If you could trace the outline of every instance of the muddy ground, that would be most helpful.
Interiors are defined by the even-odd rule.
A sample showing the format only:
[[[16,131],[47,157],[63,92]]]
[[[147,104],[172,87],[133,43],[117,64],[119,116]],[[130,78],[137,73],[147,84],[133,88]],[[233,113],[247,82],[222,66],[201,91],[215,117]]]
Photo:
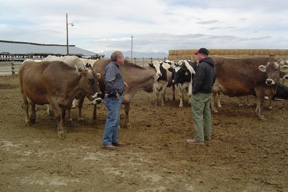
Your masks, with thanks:
[[[287,101],[274,101],[272,110],[264,111],[267,121],[259,121],[254,113],[254,107],[238,107],[236,98],[225,97],[223,101],[223,109],[219,109],[219,114],[213,114],[213,133],[212,140],[204,145],[191,146],[186,144],[186,139],[193,138],[193,126],[191,118],[191,109],[186,102],[184,108],[178,108],[178,101],[167,100],[165,107],[157,106],[155,101],[156,95],[143,92],[137,93],[131,105],[130,115],[132,128],[128,129],[122,129],[119,136],[121,141],[131,144],[114,151],[109,151],[102,149],[101,142],[106,116],[106,109],[102,103],[98,108],[98,121],[92,121],[92,106],[85,100],[84,111],[85,122],[77,122],[77,109],[72,110],[74,120],[72,125],[65,124],[66,134],[66,139],[59,141],[56,131],[57,121],[46,114],[45,107],[38,107],[36,124],[28,127],[24,122],[24,113],[21,107],[22,102],[19,89],[17,76],[0,77],[0,112],[0,191],[11,192],[27,191],[32,192],[50,192],[123,191],[127,192],[176,191],[288,191],[288,131],[287,126],[288,108]],[[171,98],[171,91],[168,90],[167,99]]]

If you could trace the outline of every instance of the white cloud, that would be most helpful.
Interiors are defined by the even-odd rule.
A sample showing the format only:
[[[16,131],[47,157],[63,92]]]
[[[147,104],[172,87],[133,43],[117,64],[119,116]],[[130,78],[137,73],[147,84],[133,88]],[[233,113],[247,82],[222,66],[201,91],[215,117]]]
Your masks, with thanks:
[[[75,23],[74,27],[69,26],[69,35],[70,43],[82,48],[97,52],[107,50],[129,50],[131,45],[131,36],[134,35],[134,51],[160,51],[167,52],[171,49],[182,49],[203,47],[216,48],[288,48],[287,39],[288,22],[286,18],[288,11],[288,4],[283,0],[276,0],[272,2],[267,0],[249,1],[208,0],[204,2],[184,0],[116,0],[86,0],[78,1],[66,0],[62,1],[50,0],[2,0],[0,10],[1,14],[0,21],[0,38],[4,40],[27,41],[41,43],[55,43],[66,44],[65,13],[69,12],[69,22]]]

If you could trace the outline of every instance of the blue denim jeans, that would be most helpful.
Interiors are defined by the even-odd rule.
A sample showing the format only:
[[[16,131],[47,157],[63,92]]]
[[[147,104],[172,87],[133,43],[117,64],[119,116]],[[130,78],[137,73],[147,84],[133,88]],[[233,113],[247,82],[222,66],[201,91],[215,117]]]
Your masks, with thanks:
[[[108,116],[106,121],[103,139],[103,145],[111,144],[115,142],[118,142],[118,127],[120,120],[120,112],[122,101],[122,97],[120,97],[117,99],[114,97],[110,97],[105,96],[104,98],[104,102],[107,108],[108,112]]]

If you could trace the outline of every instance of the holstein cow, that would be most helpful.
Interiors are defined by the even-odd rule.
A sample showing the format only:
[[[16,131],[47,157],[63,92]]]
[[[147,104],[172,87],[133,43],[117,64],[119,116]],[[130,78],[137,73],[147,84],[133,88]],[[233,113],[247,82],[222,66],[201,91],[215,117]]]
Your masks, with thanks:
[[[155,69],[158,76],[159,76],[156,82],[154,83],[153,87],[153,91],[156,93],[157,99],[156,101],[158,106],[159,98],[160,95],[161,105],[164,106],[166,88],[172,85],[172,74],[174,69],[171,65],[171,64],[164,62],[153,61],[153,62],[149,64],[150,67]],[[173,100],[175,100],[175,91],[174,86],[172,86],[173,96]]]
[[[26,117],[25,119],[26,123],[31,124],[35,123],[36,117],[35,104],[39,105],[50,104],[53,110],[55,116],[58,122],[58,127],[57,129],[59,138],[64,138],[63,122],[61,112],[61,108],[67,109],[71,109],[72,102],[76,95],[82,92],[90,97],[94,98],[96,94],[100,91],[98,82],[98,78],[95,72],[91,69],[82,69],[70,66],[62,61],[44,61],[40,62],[28,61],[24,61],[19,70],[20,87],[25,107]],[[30,103],[32,110],[31,116],[30,117],[28,111]]]
[[[288,98],[288,87],[282,84],[279,84],[277,88],[277,92],[276,93],[272,98],[273,100],[278,99],[282,99],[287,100]]]
[[[125,116],[124,127],[131,127],[129,119],[129,113],[130,103],[134,96],[139,90],[143,90],[147,92],[153,92],[153,85],[156,80],[156,74],[155,70],[149,67],[145,68],[139,66],[132,63],[128,60],[125,60],[125,61],[124,65],[120,66],[120,70],[123,78],[124,80],[128,85],[128,89],[124,91],[123,95],[122,96],[122,102],[125,106]],[[102,95],[104,96],[105,85],[104,84],[104,70],[107,65],[111,60],[106,58],[104,58],[99,60],[95,63],[93,67],[96,72],[101,73],[101,78],[99,81],[99,85],[101,90],[103,94]],[[97,109],[95,104],[93,115],[93,119],[96,120],[97,113],[96,109]],[[79,115],[81,115],[81,109],[79,108],[80,110]]]
[[[250,95],[254,92],[256,93],[257,103],[256,112],[260,119],[264,120],[263,109],[265,90],[275,94],[280,77],[280,71],[287,71],[287,66],[279,66],[279,64],[270,58],[257,58],[235,59],[227,58],[213,57],[215,62],[216,72],[216,78],[215,82],[213,86],[213,98],[211,104],[212,108],[214,112],[218,112],[215,105],[215,95],[221,92],[226,95],[231,96],[241,96]]]
[[[185,90],[188,90],[188,96],[189,98],[188,103],[192,102],[191,101],[192,89],[192,78],[195,73],[195,69],[197,68],[197,63],[196,61],[184,60],[180,60],[176,65],[174,70],[173,77],[173,84],[175,84],[177,88],[179,94],[180,102],[179,107],[183,107],[184,95]]]

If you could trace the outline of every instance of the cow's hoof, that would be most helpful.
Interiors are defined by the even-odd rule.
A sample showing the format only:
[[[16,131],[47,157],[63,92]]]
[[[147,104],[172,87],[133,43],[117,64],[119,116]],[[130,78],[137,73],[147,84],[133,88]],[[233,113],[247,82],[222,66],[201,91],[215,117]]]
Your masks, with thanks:
[[[272,110],[272,106],[269,106],[268,109],[271,110]]]
[[[79,117],[77,121],[80,122],[84,122],[84,120],[81,116],[80,119]]]
[[[64,135],[64,131],[60,131],[59,133],[58,131],[58,138],[62,140],[66,138],[65,133]]]
[[[35,121],[37,120],[33,119],[30,119],[30,125],[35,124]]]
[[[25,119],[25,124],[29,126],[31,125],[31,121],[27,119]]]
[[[259,116],[259,119],[262,121],[266,121],[267,119],[263,116]]]
[[[47,112],[48,116],[54,116],[54,112],[50,110],[48,111]]]
[[[213,110],[214,113],[218,113],[218,110]]]
[[[129,123],[125,125],[125,128],[129,129],[132,128],[131,124]]]

